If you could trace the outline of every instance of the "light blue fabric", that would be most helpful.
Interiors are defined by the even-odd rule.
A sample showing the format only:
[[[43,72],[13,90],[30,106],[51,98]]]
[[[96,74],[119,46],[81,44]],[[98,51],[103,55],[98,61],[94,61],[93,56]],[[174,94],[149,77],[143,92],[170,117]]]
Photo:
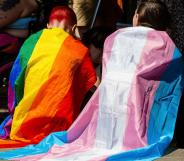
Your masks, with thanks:
[[[35,18],[28,17],[26,18],[20,18],[13,23],[7,26],[6,27],[6,28],[17,29],[29,29],[29,25],[30,21],[36,21],[37,20],[36,16]]]
[[[30,145],[23,148],[19,149],[13,151],[5,152],[0,153],[0,158],[3,159],[7,159],[18,158],[23,157],[29,155],[33,155],[40,154],[48,152],[48,151],[54,143],[55,144],[61,146],[65,144],[67,141],[67,131],[61,131],[63,132],[58,132],[52,133],[45,138],[37,145]]]

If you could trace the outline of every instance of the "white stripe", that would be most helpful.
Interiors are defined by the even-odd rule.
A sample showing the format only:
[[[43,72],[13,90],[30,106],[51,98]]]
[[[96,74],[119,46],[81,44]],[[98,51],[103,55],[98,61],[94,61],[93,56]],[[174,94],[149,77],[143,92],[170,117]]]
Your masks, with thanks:
[[[127,110],[127,103],[130,90],[131,86],[132,79],[138,63],[141,54],[146,41],[148,28],[140,27],[135,27],[131,28],[128,28],[124,31],[120,32],[116,37],[111,52],[111,56],[109,61],[107,64],[105,72],[105,76],[99,88],[99,111],[97,129],[96,135],[95,144],[93,149],[89,151],[72,155],[65,157],[54,159],[52,160],[72,161],[83,161],[88,160],[95,157],[100,157],[108,155],[112,155],[117,153],[121,151],[123,144],[123,140],[125,129]],[[44,159],[42,161],[50,160],[52,159]]]

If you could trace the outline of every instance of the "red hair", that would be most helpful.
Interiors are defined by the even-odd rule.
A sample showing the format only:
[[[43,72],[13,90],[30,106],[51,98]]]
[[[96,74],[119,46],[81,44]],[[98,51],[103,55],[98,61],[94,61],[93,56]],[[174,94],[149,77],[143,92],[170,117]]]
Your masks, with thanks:
[[[60,22],[63,20],[65,20],[72,25],[73,25],[77,24],[77,20],[76,15],[72,9],[68,7],[64,6],[58,6],[54,8],[53,9],[50,14],[49,21],[50,24],[53,20],[58,20]]]

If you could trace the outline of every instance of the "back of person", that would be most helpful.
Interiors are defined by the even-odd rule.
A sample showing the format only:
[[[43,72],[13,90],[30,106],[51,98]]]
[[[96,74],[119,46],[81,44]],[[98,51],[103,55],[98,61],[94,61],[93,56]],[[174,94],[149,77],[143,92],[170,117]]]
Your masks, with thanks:
[[[47,29],[42,30],[35,34],[34,34],[27,39],[22,47],[11,72],[9,92],[11,94],[9,100],[9,105],[10,115],[14,114],[11,128],[10,137],[12,141],[16,140],[21,141],[13,146],[18,146],[33,143],[37,143],[53,131],[64,131],[68,129],[79,114],[82,101],[85,94],[93,85],[96,81],[96,77],[89,53],[89,50],[80,42],[74,39],[71,35],[73,35],[76,22],[76,18],[74,12],[67,7],[61,7],[61,6],[53,9],[51,13]],[[3,140],[9,135],[8,131],[5,135],[1,136]],[[11,146],[7,142],[3,142],[3,146]]]
[[[138,25],[150,27],[154,29],[164,31],[168,31],[168,28],[172,26],[170,26],[171,22],[171,17],[167,8],[165,4],[159,0],[143,0],[143,1],[139,6],[135,13],[134,19],[133,22],[134,26],[140,26]],[[184,148],[184,138],[183,140],[184,131],[182,127],[183,127],[184,120],[183,104],[183,97],[184,95],[182,93],[182,97],[180,95],[179,99],[181,98],[180,103],[179,101],[178,103],[179,107],[177,116],[176,125],[174,123],[174,126],[176,126],[175,131],[175,139],[177,143],[176,146],[179,148]],[[177,64],[174,64],[178,71],[175,72],[180,72],[182,69],[183,71],[183,66],[177,68]],[[156,8],[159,9],[154,11],[149,8],[155,8],[153,7],[158,7]],[[179,52],[177,47],[174,47],[176,48],[172,50],[174,50]],[[170,77],[174,77],[174,75],[170,75]],[[148,16],[152,14],[155,16]],[[173,48],[169,49],[170,50]]]

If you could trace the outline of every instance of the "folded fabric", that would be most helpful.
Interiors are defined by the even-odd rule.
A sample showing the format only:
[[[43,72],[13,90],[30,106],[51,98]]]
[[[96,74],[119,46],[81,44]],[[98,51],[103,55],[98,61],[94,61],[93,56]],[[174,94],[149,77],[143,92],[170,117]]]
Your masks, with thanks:
[[[11,159],[25,161],[32,161],[37,160],[46,161],[53,160],[72,161],[77,160],[82,161],[86,160],[95,161],[114,160],[112,161],[152,160],[161,157],[164,151],[172,140],[178,108],[184,85],[183,76],[183,70],[184,64],[182,56],[166,32],[153,30],[145,27],[134,27],[132,28],[120,29],[108,37],[105,42],[103,60],[103,78],[101,84],[84,109],[77,119],[67,131],[53,133],[44,139],[37,145],[31,145],[14,151],[8,152],[0,153],[0,158],[5,159]]]
[[[96,80],[96,77],[89,51],[81,42],[77,41],[71,36],[61,29],[57,28],[45,29],[33,35],[27,40],[25,41],[15,62],[10,75],[10,80],[8,102],[9,114],[13,116],[12,126],[11,123],[12,116],[8,117],[3,124],[4,128],[0,131],[1,139],[6,139],[10,134],[10,140],[4,141],[0,140],[0,147],[15,147],[24,146],[32,143],[36,144],[52,132],[67,130],[78,116],[80,112],[80,107],[83,99],[87,91],[92,87]]]

